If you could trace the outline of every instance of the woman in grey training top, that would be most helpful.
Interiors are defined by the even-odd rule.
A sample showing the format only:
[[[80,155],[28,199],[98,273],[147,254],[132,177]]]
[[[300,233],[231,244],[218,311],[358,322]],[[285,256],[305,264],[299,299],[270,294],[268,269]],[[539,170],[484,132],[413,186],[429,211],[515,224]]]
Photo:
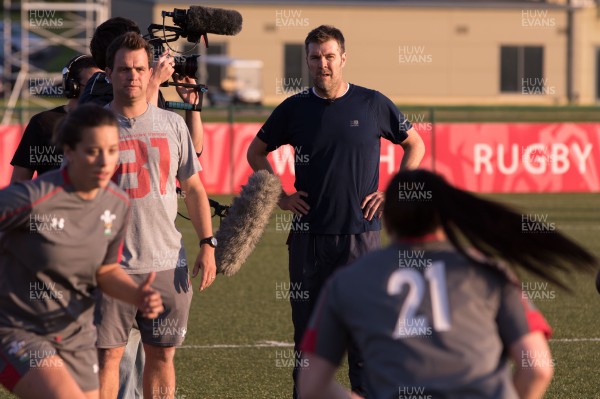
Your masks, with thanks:
[[[450,185],[440,176],[424,170],[402,171],[394,177],[386,191],[383,218],[392,242],[387,248],[372,252],[333,276],[322,293],[302,343],[304,357],[300,374],[300,395],[302,399],[351,397],[333,379],[349,336],[354,339],[363,355],[368,398],[387,399],[425,398],[430,399],[530,399],[542,397],[553,375],[553,362],[546,339],[550,329],[539,312],[530,305],[524,296],[513,265],[565,288],[556,275],[556,271],[592,271],[596,261],[592,255],[559,233],[533,234],[522,230],[521,215],[497,203],[485,200]]]
[[[129,205],[127,195],[110,181],[117,165],[119,146],[117,121],[110,111],[94,105],[84,105],[68,114],[57,129],[57,145],[63,148],[68,166],[60,170],[47,173],[35,180],[11,185],[0,191],[0,384],[21,398],[99,398],[99,388],[97,352],[95,347],[96,335],[93,319],[96,286],[110,296],[137,305],[145,317],[156,317],[163,309],[160,295],[150,287],[154,274],[138,287],[119,265],[124,234],[127,226]]]

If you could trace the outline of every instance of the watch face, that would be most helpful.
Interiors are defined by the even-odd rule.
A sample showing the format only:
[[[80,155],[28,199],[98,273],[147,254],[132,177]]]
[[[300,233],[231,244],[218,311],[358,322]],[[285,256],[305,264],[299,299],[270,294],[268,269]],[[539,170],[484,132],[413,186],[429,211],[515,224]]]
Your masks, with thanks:
[[[205,244],[207,244],[214,248],[216,248],[217,244],[217,239],[214,237],[208,237],[206,238],[205,238],[200,241],[200,245]]]

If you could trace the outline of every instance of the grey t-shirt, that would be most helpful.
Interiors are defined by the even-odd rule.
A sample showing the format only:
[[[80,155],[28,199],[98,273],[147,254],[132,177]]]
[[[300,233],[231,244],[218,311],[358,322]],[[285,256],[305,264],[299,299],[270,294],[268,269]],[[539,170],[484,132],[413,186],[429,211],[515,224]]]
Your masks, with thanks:
[[[186,259],[181,236],[175,225],[178,206],[178,196],[176,192],[176,180],[185,181],[201,170],[187,127],[182,117],[173,112],[160,109],[149,104],[145,113],[138,117],[132,119],[117,115],[120,126],[120,164],[115,174],[119,186],[125,190],[131,199],[131,224],[127,232],[121,265],[127,273],[136,274],[167,270],[177,267],[187,267]]]
[[[507,360],[507,348],[519,338],[530,332],[520,288],[495,269],[473,264],[445,243],[426,243],[419,246],[396,245],[371,253],[334,275],[321,295],[302,345],[302,350],[316,354],[339,366],[349,337],[353,337],[363,355],[369,397],[397,399],[417,396],[433,399],[495,398],[500,399],[517,398]]]
[[[128,200],[126,194],[111,182],[105,189],[100,189],[93,200],[85,200],[77,195],[69,181],[65,169],[45,173],[36,180],[11,185],[0,191],[0,317],[0,326],[23,328],[39,334],[47,334],[78,325],[85,328],[93,328],[93,307],[95,303],[94,289],[97,285],[96,272],[100,266],[119,262],[128,219]]]

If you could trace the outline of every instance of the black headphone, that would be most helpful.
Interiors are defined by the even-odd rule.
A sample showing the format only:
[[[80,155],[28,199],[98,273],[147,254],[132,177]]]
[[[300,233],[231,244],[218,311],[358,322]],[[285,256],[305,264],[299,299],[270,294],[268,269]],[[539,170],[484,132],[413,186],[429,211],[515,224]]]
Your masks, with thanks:
[[[74,64],[83,58],[92,58],[88,55],[78,55],[70,60],[66,67],[62,69],[63,83],[63,92],[66,98],[77,98],[79,95],[81,90],[81,86],[76,76],[71,76],[72,68]]]

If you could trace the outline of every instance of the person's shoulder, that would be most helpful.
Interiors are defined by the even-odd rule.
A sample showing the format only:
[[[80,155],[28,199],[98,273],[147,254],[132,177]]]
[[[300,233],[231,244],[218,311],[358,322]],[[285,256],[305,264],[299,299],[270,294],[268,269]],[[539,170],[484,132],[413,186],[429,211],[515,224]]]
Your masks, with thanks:
[[[148,103],[148,111],[150,116],[154,118],[157,117],[162,121],[168,121],[176,123],[181,123],[185,124],[185,120],[182,116],[177,113],[170,110],[160,108],[152,104]]]
[[[34,179],[29,182],[34,183],[45,184],[51,186],[61,186],[65,185],[65,179],[64,175],[67,171],[64,169],[55,169],[41,175],[35,179]]]
[[[364,281],[364,279],[373,274],[374,268],[378,267],[380,268],[385,265],[389,265],[391,260],[396,267],[398,263],[397,259],[398,257],[397,251],[391,246],[388,247],[374,250],[362,256],[354,262],[338,271],[333,275],[341,281],[338,284],[346,285],[353,281]]]
[[[296,107],[313,100],[314,99],[314,95],[311,88],[307,88],[292,95],[291,95],[281,102],[278,107],[282,107],[287,108]]]
[[[105,92],[110,92],[112,95],[112,85],[108,79],[106,73],[102,71],[97,71],[99,72],[94,73],[86,85],[86,88],[89,87],[89,91],[91,95],[102,95],[107,93]]]
[[[55,194],[63,190],[65,185],[65,180],[63,174],[64,173],[63,169],[59,169],[46,172],[35,179],[17,183],[15,183],[27,191],[32,202],[49,199]]]
[[[102,106],[113,100],[113,92],[112,85],[108,80],[106,73],[102,71],[99,71],[92,75],[92,76],[88,81],[81,94],[78,102],[79,104],[94,103]]]
[[[380,92],[374,89],[370,89],[362,86],[356,85],[351,84],[352,94],[358,96],[365,98],[367,100],[375,101],[388,100],[386,96]]]
[[[53,123],[57,120],[63,118],[67,113],[63,105],[51,109],[40,112],[32,116],[29,123],[34,122],[41,123],[43,126],[50,127],[47,123]]]
[[[114,197],[120,202],[124,204],[125,206],[129,206],[130,203],[129,198],[126,192],[122,189],[115,183],[111,180],[105,188],[105,191],[110,195]]]

